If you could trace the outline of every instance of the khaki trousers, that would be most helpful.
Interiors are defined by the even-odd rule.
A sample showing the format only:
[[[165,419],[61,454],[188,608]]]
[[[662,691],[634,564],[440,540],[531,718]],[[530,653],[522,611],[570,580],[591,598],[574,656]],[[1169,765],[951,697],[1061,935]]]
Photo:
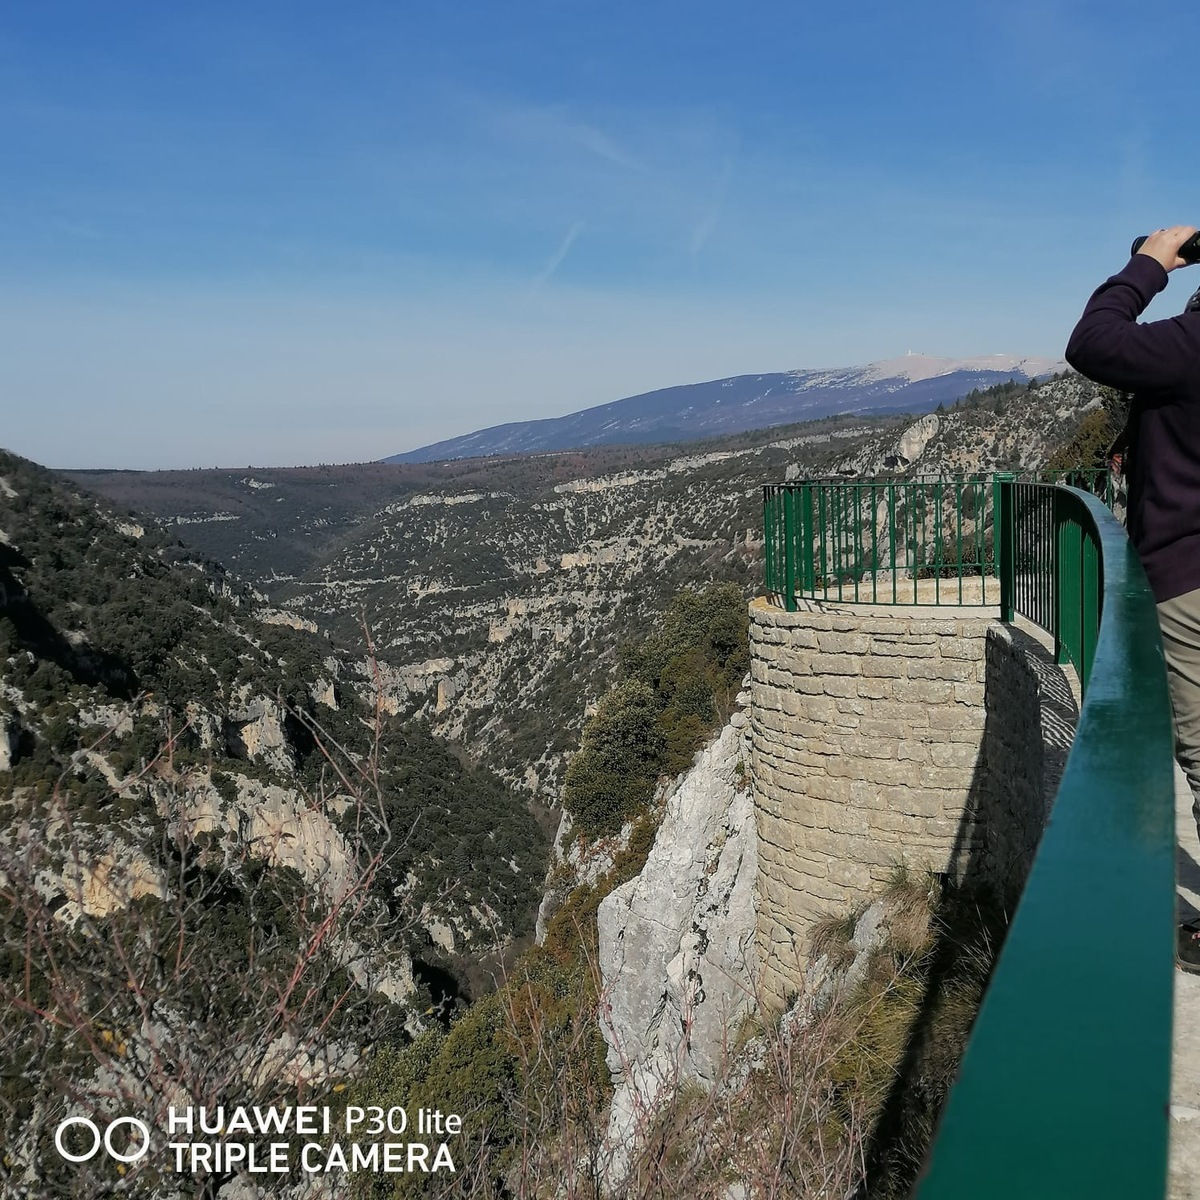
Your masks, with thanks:
[[[1193,812],[1200,835],[1200,588],[1158,604],[1157,608],[1165,655],[1175,724],[1175,747],[1177,759],[1189,783],[1193,796]]]

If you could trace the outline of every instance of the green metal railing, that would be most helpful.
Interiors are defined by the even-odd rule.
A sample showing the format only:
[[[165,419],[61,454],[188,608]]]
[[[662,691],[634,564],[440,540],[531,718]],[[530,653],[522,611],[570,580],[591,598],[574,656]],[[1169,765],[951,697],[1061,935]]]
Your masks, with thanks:
[[[784,605],[794,610],[796,597],[883,604],[918,603],[998,603],[991,539],[984,534],[991,522],[992,484],[983,477],[961,476],[928,480],[814,480],[793,484],[769,485],[763,490],[767,588],[780,596]],[[987,599],[971,598],[968,579],[979,579],[979,591]]]
[[[1042,539],[1040,545],[1068,549],[1055,585],[1061,598],[1075,565],[1103,580],[1095,612],[1103,611],[1090,663],[1090,683],[1060,788],[1005,943],[976,1022],[924,1175],[916,1190],[919,1200],[1087,1197],[1091,1200],[1161,1200],[1166,1191],[1174,957],[1175,857],[1171,715],[1153,595],[1125,533],[1096,498],[1077,492],[1037,499],[1025,515],[1045,533],[1067,509],[1057,536]],[[1095,559],[1075,553],[1075,525],[1096,548]],[[1079,640],[1087,661],[1088,633]],[[1080,622],[1091,620],[1081,601]]]
[[[993,572],[1000,587],[990,600],[1009,621],[1018,611],[1054,635],[1057,658],[1075,664],[1086,696],[1060,787],[915,1196],[923,1200],[1087,1197],[1091,1200],[1160,1200],[1165,1195],[1174,958],[1174,821],[1171,712],[1153,596],[1126,535],[1109,510],[1116,497],[1096,479],[1073,475],[1087,490],[998,475],[983,494],[985,506],[963,513],[958,480],[940,494],[912,490],[903,503],[886,492],[871,518],[887,535],[873,539],[856,495],[881,498],[871,484],[811,480],[765,492],[768,588],[791,609],[801,597],[912,604],[904,571],[952,572],[940,603],[955,603],[955,581]],[[961,531],[970,555],[946,556]],[[937,589],[925,585],[916,602],[938,603]],[[871,573],[883,576],[883,590],[871,589]]]
[[[764,487],[764,524],[767,590],[781,606],[793,611],[800,599],[891,605],[946,605],[997,607],[1006,621],[1019,612],[1054,635],[1058,662],[1072,662],[1086,691],[1095,650],[1102,582],[1098,542],[1083,506],[1088,498],[1101,499],[1108,509],[1118,500],[1109,472],[1076,470],[1029,475],[957,476],[910,480],[812,480]],[[1064,480],[1083,487],[1060,487]]]
[[[996,476],[996,528],[1000,546],[1000,616],[1008,622],[1018,612],[1054,636],[1057,662],[1071,662],[1078,675],[1085,695],[1090,680],[1099,627],[1103,577],[1098,530],[1088,516],[1086,504],[1092,498],[1079,490],[1022,481],[1012,476]]]
[[[1121,498],[1117,484],[1117,477],[1107,468],[1087,468],[1078,467],[1063,470],[1043,469],[1032,472],[1023,472],[1010,473],[1019,482],[1049,484],[1081,490],[1099,498],[1110,512],[1114,511]]]

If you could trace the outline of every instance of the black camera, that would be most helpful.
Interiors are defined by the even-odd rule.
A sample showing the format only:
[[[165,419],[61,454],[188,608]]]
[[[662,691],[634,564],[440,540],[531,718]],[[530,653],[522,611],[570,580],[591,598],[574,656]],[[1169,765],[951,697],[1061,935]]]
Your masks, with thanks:
[[[1191,265],[1200,261],[1200,231],[1185,241],[1179,249],[1178,256]],[[1147,239],[1146,234],[1134,239],[1130,252],[1131,256],[1137,253]]]

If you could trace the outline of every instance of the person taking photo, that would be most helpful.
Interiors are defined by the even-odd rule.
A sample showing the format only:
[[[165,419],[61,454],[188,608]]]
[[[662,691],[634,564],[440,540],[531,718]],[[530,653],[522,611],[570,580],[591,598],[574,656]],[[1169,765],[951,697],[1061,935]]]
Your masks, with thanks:
[[[1193,794],[1193,812],[1200,832],[1200,289],[1191,298],[1181,315],[1139,324],[1140,314],[1167,284],[1170,273],[1198,261],[1196,227],[1178,225],[1156,231],[1143,241],[1124,268],[1104,282],[1091,296],[1070,338],[1065,355],[1067,362],[1088,379],[1132,393],[1123,462],[1127,483],[1127,530],[1154,593],[1165,655],[1175,726],[1175,753]],[[1200,974],[1200,921],[1181,925],[1176,953],[1179,967]]]

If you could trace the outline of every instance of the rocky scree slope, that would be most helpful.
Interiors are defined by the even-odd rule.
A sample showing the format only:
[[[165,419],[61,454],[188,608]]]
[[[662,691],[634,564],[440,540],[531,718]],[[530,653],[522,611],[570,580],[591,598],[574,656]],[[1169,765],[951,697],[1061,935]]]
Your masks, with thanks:
[[[1000,385],[966,397],[956,405],[926,415],[906,426],[898,439],[889,430],[867,440],[834,465],[834,474],[850,477],[893,473],[931,475],[997,471],[1028,471],[1042,467],[1060,447],[1070,442],[1084,418],[1101,407],[1106,390],[1072,371],[1047,380],[1023,385]],[[1073,464],[1081,466],[1101,466],[1098,462]]]

